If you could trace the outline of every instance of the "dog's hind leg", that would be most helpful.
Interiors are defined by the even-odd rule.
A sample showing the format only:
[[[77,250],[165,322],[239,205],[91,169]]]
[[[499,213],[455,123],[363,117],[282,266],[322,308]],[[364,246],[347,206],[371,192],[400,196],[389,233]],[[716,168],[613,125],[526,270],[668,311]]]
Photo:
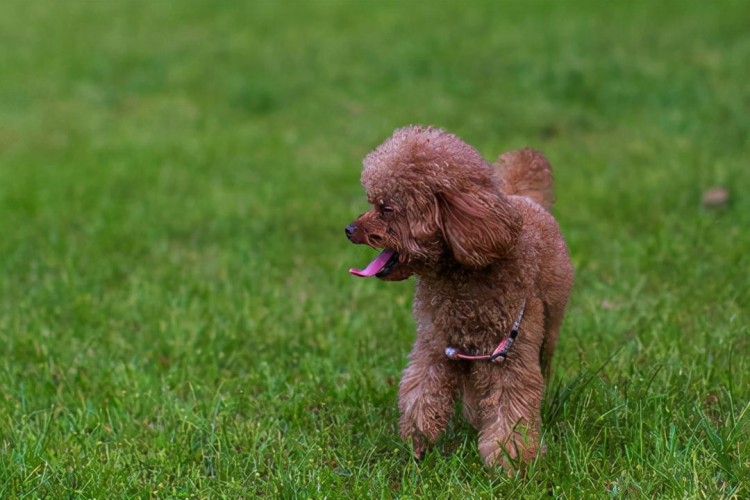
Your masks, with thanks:
[[[560,307],[556,307],[552,305],[545,305],[544,338],[539,355],[539,360],[542,373],[545,381],[548,381],[551,375],[552,367],[552,360],[564,315],[565,309],[565,303]]]

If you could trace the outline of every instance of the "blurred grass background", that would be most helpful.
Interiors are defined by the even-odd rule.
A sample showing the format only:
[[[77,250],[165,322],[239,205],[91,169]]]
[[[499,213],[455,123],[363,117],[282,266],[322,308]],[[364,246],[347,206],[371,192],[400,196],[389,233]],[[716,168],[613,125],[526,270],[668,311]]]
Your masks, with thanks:
[[[745,2],[372,2],[26,2],[11,0],[0,5],[0,342],[0,496],[279,497],[398,497],[739,498],[748,497],[750,372],[748,327],[750,295],[750,143],[750,6]],[[411,123],[433,124],[455,132],[491,159],[506,150],[528,145],[546,152],[556,171],[557,213],[577,269],[577,282],[557,353],[544,413],[548,452],[521,478],[485,470],[478,459],[473,431],[457,419],[426,460],[416,464],[397,436],[396,386],[413,338],[411,282],[396,284],[351,279],[345,269],[366,263],[372,252],[347,244],[342,228],[366,207],[359,181],[360,159],[396,128]],[[729,204],[713,211],[701,207],[701,194],[716,184],[729,188]]]

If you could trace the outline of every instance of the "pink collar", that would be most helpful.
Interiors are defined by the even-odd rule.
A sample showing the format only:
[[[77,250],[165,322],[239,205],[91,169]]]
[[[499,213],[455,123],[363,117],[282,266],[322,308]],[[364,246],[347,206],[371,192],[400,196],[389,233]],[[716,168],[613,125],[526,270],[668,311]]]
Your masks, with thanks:
[[[481,361],[488,361],[495,362],[504,361],[513,344],[516,339],[525,308],[526,299],[523,299],[518,314],[508,335],[504,336],[497,347],[491,354],[483,355],[468,355],[461,352],[455,347],[448,346],[445,350],[445,354],[449,359],[456,360]]]

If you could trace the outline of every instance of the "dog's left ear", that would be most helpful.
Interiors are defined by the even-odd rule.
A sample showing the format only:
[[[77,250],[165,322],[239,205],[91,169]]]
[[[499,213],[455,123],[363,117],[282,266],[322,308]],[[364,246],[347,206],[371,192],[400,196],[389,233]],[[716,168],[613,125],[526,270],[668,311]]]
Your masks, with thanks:
[[[466,193],[442,192],[437,194],[438,221],[444,237],[457,261],[463,266],[475,269],[483,268],[506,255],[512,248],[521,230],[522,220],[520,215],[501,194],[486,189],[478,192]]]

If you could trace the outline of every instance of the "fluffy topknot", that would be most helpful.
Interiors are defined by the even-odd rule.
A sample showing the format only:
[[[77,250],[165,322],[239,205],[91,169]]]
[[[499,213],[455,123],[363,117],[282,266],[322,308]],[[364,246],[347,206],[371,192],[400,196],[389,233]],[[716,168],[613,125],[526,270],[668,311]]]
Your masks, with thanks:
[[[361,181],[368,193],[378,197],[377,192],[387,192],[396,197],[405,189],[413,190],[415,185],[422,185],[429,182],[432,191],[453,188],[462,188],[454,184],[478,182],[484,183],[492,176],[492,169],[479,152],[456,136],[438,128],[417,126],[410,126],[398,129],[382,144],[366,156],[363,162]]]

